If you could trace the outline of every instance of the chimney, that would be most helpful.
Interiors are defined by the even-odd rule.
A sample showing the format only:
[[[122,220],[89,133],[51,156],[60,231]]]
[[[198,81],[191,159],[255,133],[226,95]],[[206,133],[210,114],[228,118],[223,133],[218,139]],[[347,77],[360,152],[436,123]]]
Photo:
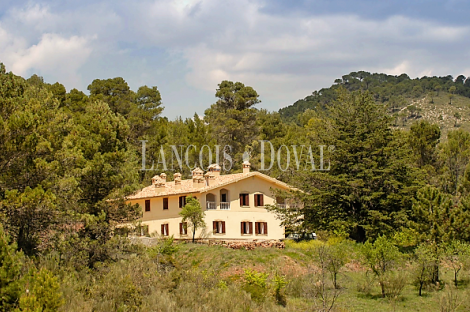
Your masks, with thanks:
[[[161,173],[160,176],[160,177],[165,183],[167,180],[167,175],[165,173]]]
[[[198,167],[197,167],[192,171],[192,175],[193,179],[195,177],[202,177],[204,173],[203,170]]]
[[[156,181],[155,186],[156,192],[157,194],[163,192],[165,190],[166,184],[165,182],[160,179]]]
[[[213,175],[217,178],[219,176],[220,176],[221,167],[217,164],[213,164],[208,167],[209,172],[213,173]]]
[[[180,190],[181,188],[181,173],[176,173],[174,174],[175,188],[176,190]]]
[[[243,162],[243,173],[246,174],[250,172],[251,165],[249,161],[248,162],[247,160]]]
[[[152,181],[152,185],[155,185],[160,179],[161,178],[157,175],[156,175],[151,179]]]
[[[193,176],[193,188],[196,189],[202,188],[204,185],[204,178],[201,176]]]
[[[216,177],[213,172],[210,171],[205,174],[205,181],[207,186],[211,186],[215,185],[215,179]]]

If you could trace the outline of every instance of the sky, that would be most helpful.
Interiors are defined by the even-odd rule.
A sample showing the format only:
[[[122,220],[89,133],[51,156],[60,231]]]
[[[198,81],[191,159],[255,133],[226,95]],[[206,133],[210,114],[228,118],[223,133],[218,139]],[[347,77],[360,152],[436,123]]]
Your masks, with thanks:
[[[287,106],[321,88],[330,86],[335,79],[354,71],[380,72],[397,75],[407,73],[410,77],[460,75],[470,76],[470,1],[464,0],[374,0],[314,0],[310,1],[252,0],[176,0],[166,1],[84,0],[80,1],[64,0],[36,1],[0,0],[0,61],[13,73],[27,78],[36,73],[50,83],[61,82],[68,90],[75,88],[86,92],[87,86],[95,79],[123,77],[134,91],[143,85],[157,86],[161,93],[164,110],[162,114],[170,119],[191,117],[196,113],[201,114],[216,101],[215,92],[219,83],[224,80],[239,81],[254,88],[260,95],[261,102],[258,107],[274,111]]]

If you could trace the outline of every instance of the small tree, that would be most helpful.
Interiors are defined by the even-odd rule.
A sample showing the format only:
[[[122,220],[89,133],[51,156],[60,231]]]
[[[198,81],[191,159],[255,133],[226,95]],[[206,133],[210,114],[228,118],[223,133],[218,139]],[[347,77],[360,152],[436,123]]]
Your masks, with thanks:
[[[332,277],[334,288],[337,289],[339,288],[337,282],[337,276],[341,269],[346,263],[348,260],[348,248],[344,241],[339,240],[334,238],[327,241],[329,246],[328,250],[327,269],[330,273]]]
[[[422,296],[422,291],[423,287],[431,283],[432,281],[435,267],[435,263],[437,260],[432,248],[429,244],[420,244],[416,249],[414,254],[415,258],[414,269],[414,280],[418,288],[419,296]]]
[[[200,228],[205,227],[205,223],[204,220],[205,214],[201,207],[199,201],[195,198],[189,195],[186,200],[186,204],[180,213],[182,217],[182,222],[189,222],[190,227],[192,227],[193,231],[193,236],[192,241],[194,244],[196,230]]]
[[[430,103],[433,104],[434,104],[434,100],[435,92],[432,90],[428,92],[428,96],[430,97]]]
[[[454,127],[457,127],[458,121],[459,120],[461,119],[461,114],[458,112],[457,111],[454,115],[455,119]]]
[[[456,91],[456,87],[455,86],[451,86],[449,89],[448,98],[449,96],[449,102],[450,106],[452,104],[452,100],[454,97],[454,92]]]
[[[397,261],[401,259],[401,254],[398,248],[388,239],[384,236],[380,236],[374,243],[367,241],[364,245],[362,251],[365,258],[365,263],[371,270],[377,278],[381,287],[382,298],[386,296],[386,283],[387,275],[395,266]]]
[[[461,270],[467,264],[470,254],[470,246],[466,243],[454,240],[446,247],[445,252],[445,258],[454,271],[454,284],[457,288],[458,282],[458,274]]]

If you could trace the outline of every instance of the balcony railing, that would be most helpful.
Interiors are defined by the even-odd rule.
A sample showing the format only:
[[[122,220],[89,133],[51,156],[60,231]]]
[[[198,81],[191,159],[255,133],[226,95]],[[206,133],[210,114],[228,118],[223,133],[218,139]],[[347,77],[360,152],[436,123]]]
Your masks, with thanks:
[[[217,206],[216,207],[216,202],[207,201],[206,204],[206,209],[209,210],[215,210]]]
[[[286,204],[282,203],[278,203],[275,205],[279,208],[284,209],[288,206]]]
[[[230,210],[230,202],[220,202],[220,209],[223,210]]]

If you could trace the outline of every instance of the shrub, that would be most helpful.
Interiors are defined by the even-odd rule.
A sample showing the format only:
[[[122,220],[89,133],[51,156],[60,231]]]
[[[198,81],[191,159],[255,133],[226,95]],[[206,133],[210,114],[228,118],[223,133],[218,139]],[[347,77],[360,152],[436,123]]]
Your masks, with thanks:
[[[258,272],[254,270],[246,269],[244,272],[244,281],[243,290],[250,294],[252,299],[257,302],[262,302],[265,300],[268,290],[267,284],[267,280],[268,274],[266,273]]]

